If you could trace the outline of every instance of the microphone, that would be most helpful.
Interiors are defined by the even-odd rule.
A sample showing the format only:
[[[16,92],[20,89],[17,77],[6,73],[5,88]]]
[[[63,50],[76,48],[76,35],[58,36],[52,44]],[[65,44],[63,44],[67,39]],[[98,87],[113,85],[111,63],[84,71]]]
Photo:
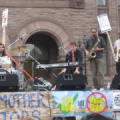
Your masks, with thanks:
[[[28,34],[28,32],[26,32],[26,33],[22,35],[19,39],[21,39],[22,40],[24,36]]]
[[[58,49],[61,50],[65,49],[65,46],[63,46]]]
[[[22,40],[24,38],[20,37],[19,39]]]
[[[81,46],[81,41],[79,39],[78,44],[79,49]]]
[[[24,34],[27,35],[29,33],[27,32]]]
[[[59,47],[59,50],[62,50],[62,47]]]
[[[24,52],[27,59],[29,58],[30,50],[28,49],[26,49],[25,52]]]

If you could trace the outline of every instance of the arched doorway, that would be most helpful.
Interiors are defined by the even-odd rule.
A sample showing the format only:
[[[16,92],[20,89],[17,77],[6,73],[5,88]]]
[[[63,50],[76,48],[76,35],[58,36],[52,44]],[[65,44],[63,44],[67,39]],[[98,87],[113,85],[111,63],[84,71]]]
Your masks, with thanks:
[[[64,46],[66,47],[66,50],[68,50],[70,41],[74,39],[71,32],[65,27],[61,24],[55,20],[50,19],[46,18],[46,19],[43,18],[41,19],[42,18],[27,22],[22,26],[18,28],[17,32],[17,36],[21,36],[25,34],[26,32],[26,36],[23,37],[22,44],[24,45],[29,44],[33,44],[34,46],[35,41],[39,42],[39,44],[43,45],[45,49],[43,49],[48,51],[48,59],[45,64],[50,63],[63,62],[65,59],[65,55],[64,51],[58,50],[59,47]],[[44,71],[46,70],[38,70],[38,72],[35,68],[36,68],[36,64],[35,62],[34,67],[34,77],[45,77],[46,79],[48,78],[51,83],[54,83],[54,79],[56,82],[56,78],[52,75],[47,72]],[[31,76],[32,74],[32,59],[30,64],[30,60],[26,63],[24,63],[24,68]],[[54,70],[53,72],[57,75],[60,70]],[[21,41],[18,41],[17,44],[14,45],[14,47],[18,46],[18,44],[21,44]],[[45,60],[41,60],[39,61],[41,64],[45,62]],[[27,79],[29,77],[25,75]]]
[[[37,61],[41,64],[46,64],[55,63],[57,62],[58,52],[58,47],[53,38],[49,35],[43,32],[39,32],[34,34],[29,37],[25,44],[26,44],[26,45],[30,51],[30,53],[29,54]],[[46,79],[52,83],[54,83],[55,78],[48,72],[43,69],[41,69],[37,70],[36,67],[37,63],[31,58],[26,56],[27,60],[28,61],[24,63],[24,68],[29,74],[33,76],[33,78],[38,77],[44,77],[42,78]],[[56,70],[54,71],[53,69],[53,72],[56,72],[57,75],[57,71]]]

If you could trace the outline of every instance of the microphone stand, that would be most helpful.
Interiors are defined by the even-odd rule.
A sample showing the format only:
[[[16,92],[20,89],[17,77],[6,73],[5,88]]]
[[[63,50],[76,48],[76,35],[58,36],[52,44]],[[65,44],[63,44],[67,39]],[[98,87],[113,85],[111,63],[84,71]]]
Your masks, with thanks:
[[[82,50],[84,53],[85,62],[84,60],[85,63],[85,75],[87,75],[86,68],[86,55],[85,48],[83,48]]]
[[[27,35],[27,33],[24,34],[20,37],[17,39],[6,48],[6,51],[8,49],[15,43],[21,39],[23,39],[21,38]]]
[[[84,54],[84,59],[85,57],[84,61],[85,65],[85,75],[87,75],[86,70],[86,56],[85,47],[87,39],[86,40],[86,35],[84,35],[83,42],[84,46],[83,44],[82,50]],[[81,41],[79,39],[78,44],[80,50],[81,45]]]
[[[87,39],[85,34],[83,39],[84,45],[83,49],[85,50],[83,50],[84,52],[85,64],[85,75],[87,76],[86,63],[86,55],[85,48],[87,40]]]
[[[21,69],[22,67],[22,90],[23,88],[23,78],[24,80],[23,75],[23,70],[28,76],[29,74],[24,70],[23,69],[23,63],[21,67],[20,65],[20,51],[19,53],[19,64],[16,64],[20,66]],[[17,39],[12,43],[8,46],[7,47],[5,50],[9,49],[11,46],[21,39],[23,39],[21,38],[27,35],[27,33],[24,34],[20,37]],[[16,61],[13,62],[18,63]],[[11,58],[13,57],[8,56]],[[32,78],[31,75],[30,78]],[[6,51],[6,53],[7,53],[7,52]],[[13,60],[13,59],[12,58],[12,60]],[[20,80],[20,82],[21,82],[21,81]]]
[[[52,72],[47,69],[35,59],[28,53],[25,53],[31,58],[40,66],[45,70],[50,73],[57,79],[58,77]],[[56,84],[56,82],[55,82],[50,89],[51,90]],[[27,51],[29,51],[28,48]]]
[[[7,47],[5,50],[9,49],[12,45],[16,43],[17,41],[22,40],[23,37],[27,35],[27,33],[24,34],[13,42],[8,46]],[[21,61],[20,54],[20,48],[19,50],[19,55],[18,53],[19,59],[19,64],[21,64],[20,59]]]
[[[69,52],[64,48],[66,47],[61,47],[61,48],[68,56],[68,62],[67,60],[68,64],[68,71],[67,71],[69,74],[70,70],[70,56]]]

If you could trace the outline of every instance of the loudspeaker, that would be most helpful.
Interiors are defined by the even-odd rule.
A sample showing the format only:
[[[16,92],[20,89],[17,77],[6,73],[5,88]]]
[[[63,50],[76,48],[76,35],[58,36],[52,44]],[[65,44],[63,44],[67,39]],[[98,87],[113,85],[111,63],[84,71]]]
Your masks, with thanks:
[[[120,73],[119,73],[115,75],[111,84],[111,87],[109,88],[116,90],[120,90]]]
[[[18,91],[19,87],[19,82],[18,75],[14,74],[0,74],[0,92],[6,92],[13,91],[11,92]]]
[[[58,74],[57,86],[56,84],[57,88],[57,89],[62,90],[84,90],[86,86],[87,82],[87,77],[83,74],[60,74],[59,76]]]

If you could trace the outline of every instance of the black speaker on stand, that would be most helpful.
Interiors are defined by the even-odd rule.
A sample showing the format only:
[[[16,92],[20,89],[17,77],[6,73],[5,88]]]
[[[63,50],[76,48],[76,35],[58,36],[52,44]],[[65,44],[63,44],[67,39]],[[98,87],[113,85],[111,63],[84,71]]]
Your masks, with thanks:
[[[120,73],[117,73],[114,77],[112,83],[111,82],[111,87],[109,87],[113,90],[120,90]]]
[[[14,74],[0,74],[0,92],[14,92],[19,90],[19,82],[18,75]]]
[[[60,90],[85,90],[87,82],[87,77],[83,74],[61,74],[59,75],[58,76],[57,85],[57,89]]]

